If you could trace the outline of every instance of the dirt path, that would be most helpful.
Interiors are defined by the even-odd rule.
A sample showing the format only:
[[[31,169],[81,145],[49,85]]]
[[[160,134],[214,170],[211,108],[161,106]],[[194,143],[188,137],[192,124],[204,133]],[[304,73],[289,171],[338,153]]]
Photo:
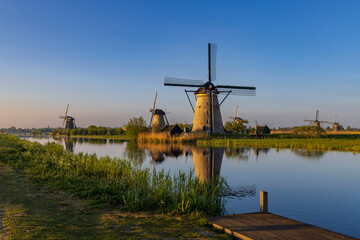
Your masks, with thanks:
[[[4,164],[0,163],[0,239],[230,239],[228,235],[218,233],[211,229],[206,227],[202,227],[189,220],[157,214],[141,213],[126,213],[114,210],[99,209],[95,209],[91,207],[84,201],[75,198],[62,192],[55,192],[30,182],[27,178],[19,175],[10,167]]]

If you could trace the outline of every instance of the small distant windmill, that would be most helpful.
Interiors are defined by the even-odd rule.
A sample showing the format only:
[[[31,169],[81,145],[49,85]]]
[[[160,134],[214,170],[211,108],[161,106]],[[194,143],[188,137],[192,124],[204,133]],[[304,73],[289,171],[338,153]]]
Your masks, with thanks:
[[[168,119],[167,119],[166,114],[163,110],[159,109],[156,109],[157,93],[156,91],[153,107],[153,108],[149,109],[152,114],[149,127],[150,129],[151,127],[152,131],[159,131],[165,127],[167,125],[169,125]]]
[[[65,133],[69,133],[70,130],[76,128],[75,122],[75,118],[71,117],[72,116],[67,115],[69,107],[69,105],[68,103],[65,114],[64,116],[60,116],[59,118],[64,119],[63,124],[63,126],[62,126],[64,129]]]
[[[336,123],[337,115],[335,115],[334,118],[333,127],[333,131],[336,132],[340,130],[341,126],[337,121]]]
[[[321,122],[322,123],[325,123],[332,124],[331,122],[327,121],[319,121],[318,118],[319,112],[320,111],[316,110],[316,119],[314,120],[305,120],[303,121],[313,123],[314,127],[320,127]]]
[[[230,117],[228,118],[232,119],[237,123],[248,123],[248,120],[240,118],[239,116],[238,118],[238,113],[239,107],[238,105],[234,116],[235,117]]]
[[[164,86],[171,86],[184,87],[199,88],[196,90],[185,90],[189,101],[194,113],[192,132],[199,132],[222,133],[224,132],[223,124],[220,109],[220,107],[228,95],[245,95],[249,96],[254,95],[257,88],[253,87],[222,85],[214,85],[213,83],[216,79],[216,57],[217,45],[215,44],[208,43],[208,81],[205,83],[199,80],[189,80],[165,77]],[[188,92],[193,92],[196,96],[196,105],[195,110],[188,95]],[[223,100],[219,104],[218,98],[218,94],[226,94]]]

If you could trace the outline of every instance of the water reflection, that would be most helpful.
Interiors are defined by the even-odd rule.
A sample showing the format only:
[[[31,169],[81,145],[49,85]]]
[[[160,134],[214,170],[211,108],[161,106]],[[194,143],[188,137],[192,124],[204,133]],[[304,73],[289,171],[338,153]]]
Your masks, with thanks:
[[[140,147],[137,142],[131,142],[133,141],[127,142],[126,147],[126,148],[123,155],[124,155],[125,159],[127,159],[136,163],[141,164],[142,164],[145,158],[145,150]],[[113,144],[115,143],[114,141]],[[115,141],[117,141],[116,139]]]
[[[191,147],[192,154],[194,163],[195,172],[197,177],[201,182],[205,181],[209,181],[211,178],[215,178],[219,176],[220,174],[221,166],[225,149],[223,148],[216,148],[206,147],[202,148],[198,147]]]
[[[74,153],[74,146],[76,143],[78,139],[76,138],[63,138],[65,151],[69,152]]]
[[[326,152],[326,151],[315,150],[303,149],[291,149],[291,153],[292,152],[296,155],[301,157],[306,158],[310,160],[314,160],[318,161],[319,159],[323,158]]]
[[[165,159],[165,157],[171,157],[176,158],[181,155],[187,155],[188,151],[187,146],[183,145],[175,144],[159,144],[143,143],[139,143],[138,145],[138,149],[141,150],[146,150],[148,151],[150,156],[153,163],[158,164],[162,163]]]

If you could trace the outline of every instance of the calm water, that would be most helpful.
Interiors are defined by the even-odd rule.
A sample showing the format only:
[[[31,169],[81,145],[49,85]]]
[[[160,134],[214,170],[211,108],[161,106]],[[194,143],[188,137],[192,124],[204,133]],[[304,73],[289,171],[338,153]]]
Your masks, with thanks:
[[[143,167],[163,169],[176,174],[179,170],[188,171],[193,171],[199,178],[203,180],[219,174],[227,180],[228,188],[228,194],[226,208],[227,213],[242,213],[259,211],[259,190],[269,191],[269,211],[281,215],[352,236],[360,238],[360,189],[357,185],[360,181],[360,156],[352,153],[331,151],[327,152],[299,150],[279,150],[268,148],[234,148],[230,149],[176,145],[156,145],[146,144],[138,145],[131,143],[113,140],[79,139],[26,138],[29,140],[44,143],[51,141],[55,141],[62,144],[67,151],[77,152],[95,153],[100,156],[106,155],[120,157],[125,157],[132,160],[142,162]]]

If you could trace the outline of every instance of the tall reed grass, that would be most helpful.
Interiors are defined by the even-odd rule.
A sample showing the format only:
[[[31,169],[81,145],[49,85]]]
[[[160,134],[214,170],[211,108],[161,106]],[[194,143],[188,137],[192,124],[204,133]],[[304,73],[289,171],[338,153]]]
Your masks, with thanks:
[[[151,210],[165,212],[184,213],[186,214],[196,212],[212,215],[221,214],[224,210],[224,180],[219,178],[209,182],[202,183],[191,173],[180,172],[172,176],[167,172],[142,168],[140,164],[118,158],[102,157],[83,153],[75,154],[65,152],[60,144],[50,143],[44,145],[11,139],[4,140],[5,136],[0,136],[0,144],[7,145],[22,145],[15,151],[0,151],[0,159],[19,170],[32,180],[58,190],[64,190],[82,198],[87,198],[98,204],[104,204],[119,205],[130,210]]]

